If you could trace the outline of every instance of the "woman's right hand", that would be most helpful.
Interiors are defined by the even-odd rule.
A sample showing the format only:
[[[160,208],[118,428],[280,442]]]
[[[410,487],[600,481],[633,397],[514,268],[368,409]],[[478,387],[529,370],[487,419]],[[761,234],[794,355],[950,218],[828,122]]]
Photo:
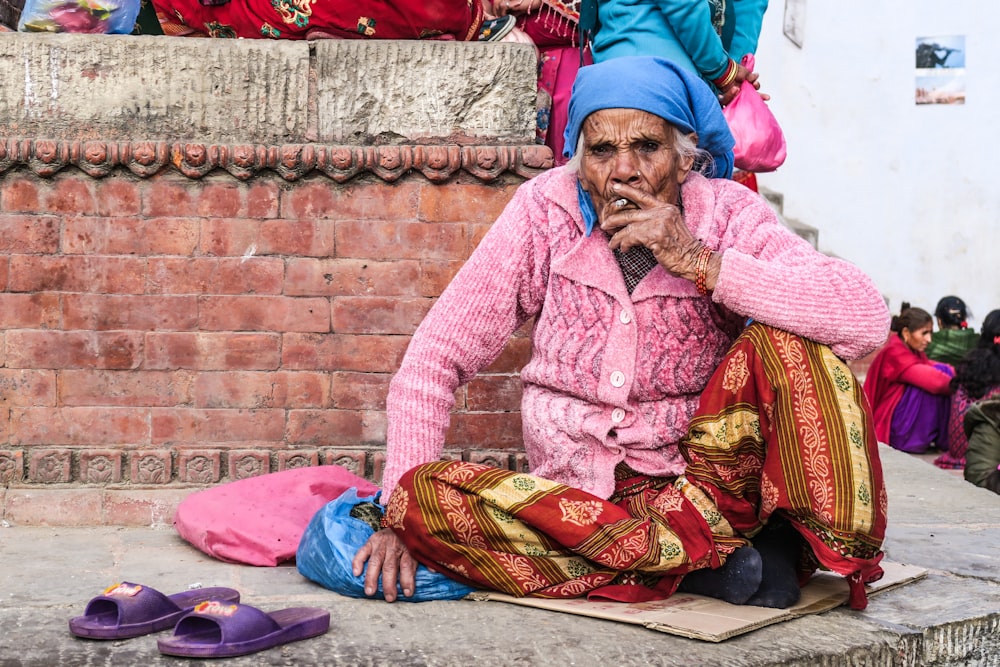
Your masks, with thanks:
[[[733,101],[740,90],[742,82],[753,76],[752,83],[756,83],[756,76],[741,64],[736,63],[736,74],[732,81],[724,88],[720,88],[719,93],[719,98],[721,106],[725,106]]]
[[[720,91],[719,98],[721,106],[726,106],[734,100],[744,81],[749,82],[759,92],[760,87],[759,78],[759,73],[751,71],[742,65],[737,63],[737,73],[732,83],[724,89]],[[770,99],[769,95],[760,92],[761,98],[766,101]]]
[[[417,562],[409,552],[401,540],[391,528],[383,528],[372,535],[356,554],[352,562],[353,573],[356,578],[365,572],[364,591],[367,596],[372,596],[377,592],[379,580],[381,580],[384,597],[388,603],[397,600],[397,582],[406,598],[412,596],[415,590],[415,578]]]

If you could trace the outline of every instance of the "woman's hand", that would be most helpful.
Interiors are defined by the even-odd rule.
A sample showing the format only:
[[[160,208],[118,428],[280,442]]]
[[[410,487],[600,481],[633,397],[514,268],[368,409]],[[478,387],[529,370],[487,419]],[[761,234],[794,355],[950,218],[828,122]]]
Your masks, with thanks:
[[[614,199],[608,203],[601,222],[602,229],[612,235],[610,242],[611,248],[624,252],[635,246],[644,246],[650,249],[660,265],[670,273],[691,280],[695,279],[697,256],[702,246],[688,228],[677,206],[671,203],[661,201],[643,191],[624,183],[611,185],[614,192],[631,203],[619,209]]]
[[[724,89],[720,91],[719,98],[722,106],[726,106],[734,100],[741,87],[741,84],[745,81],[753,85],[754,89],[759,91],[760,87],[759,78],[759,73],[750,71],[741,64],[737,64],[737,70],[736,75],[732,83]],[[761,98],[765,101],[771,99],[768,94],[760,93]]]
[[[766,101],[771,99],[769,94],[764,93],[760,93],[759,72],[750,72],[747,76],[746,81],[752,84],[755,90],[757,90],[761,98]]]
[[[401,586],[403,594],[407,597],[414,595],[417,563],[395,532],[389,528],[385,528],[373,534],[357,553],[352,562],[353,575],[357,577],[365,572],[364,589],[366,595],[372,596],[377,592],[379,579],[381,579],[384,597],[388,603],[397,600],[397,582]],[[365,570],[366,561],[368,565]]]
[[[609,246],[623,252],[640,245],[649,248],[660,265],[671,274],[696,282],[698,275],[698,258],[704,246],[689,230],[677,206],[659,199],[625,183],[612,184],[612,190],[630,203],[619,208],[613,198],[607,205],[601,220],[602,229],[612,235]],[[708,291],[714,289],[721,266],[721,256],[713,251],[705,268],[705,286]]]

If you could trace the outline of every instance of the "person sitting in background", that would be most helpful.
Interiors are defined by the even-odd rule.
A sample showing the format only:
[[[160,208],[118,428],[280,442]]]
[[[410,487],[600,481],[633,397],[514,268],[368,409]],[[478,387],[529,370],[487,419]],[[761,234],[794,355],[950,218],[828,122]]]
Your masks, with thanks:
[[[893,317],[890,329],[894,333],[874,358],[867,372],[863,388],[874,412],[875,428],[879,441],[900,450],[912,453],[924,453],[935,443],[939,449],[947,449],[947,429],[951,391],[950,384],[953,371],[948,365],[931,362],[924,351],[932,338],[933,322],[930,313],[903,302],[900,315]]]
[[[951,381],[952,394],[949,421],[949,449],[933,462],[940,467],[947,469],[961,469],[966,467],[966,452],[969,446],[965,428],[965,415],[974,403],[1000,397],[1000,310],[993,310],[985,317],[976,348],[967,353],[955,368],[955,376]],[[979,417],[984,418],[991,412],[988,410]],[[977,472],[975,476],[979,481],[982,477]],[[973,482],[981,485],[978,480]]]
[[[884,342],[890,313],[872,280],[849,262],[824,255],[782,225],[767,202],[711,166],[732,156],[733,140],[715,95],[701,79],[663,58],[619,58],[581,68],[572,92],[565,143],[571,161],[523,184],[417,329],[387,395],[388,426],[382,526],[354,556],[354,576],[365,576],[365,594],[375,595],[380,579],[388,601],[413,594],[416,561],[474,587],[542,597],[599,596],[624,601],[666,598],[679,587],[739,604],[785,607],[799,599],[799,583],[820,565],[848,578],[852,607],[864,608],[864,584],[880,577],[886,498],[871,417],[859,385],[842,359],[862,357]],[[464,462],[440,461],[456,391],[497,358],[511,334],[532,320],[532,357],[521,373],[524,444],[531,474]]]
[[[972,405],[965,416],[964,427],[969,444],[964,475],[965,479],[970,482],[1000,495],[1000,399],[993,398],[981,401]]]
[[[939,301],[934,313],[938,328],[926,350],[927,358],[954,366],[965,357],[966,353],[975,348],[979,340],[974,330],[968,328],[968,310],[964,301],[956,296],[946,296]]]

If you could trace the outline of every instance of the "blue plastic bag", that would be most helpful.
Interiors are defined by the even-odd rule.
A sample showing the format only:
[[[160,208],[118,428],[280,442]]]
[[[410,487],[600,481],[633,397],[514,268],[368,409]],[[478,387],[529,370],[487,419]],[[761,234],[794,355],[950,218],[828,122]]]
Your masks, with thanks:
[[[103,34],[129,34],[133,31],[140,8],[141,0],[26,0],[18,24],[18,32],[41,32]]]
[[[377,502],[377,496],[358,497],[357,488],[351,488],[319,510],[313,517],[301,538],[296,555],[296,566],[303,576],[337,593],[356,598],[366,598],[364,591],[364,573],[356,578],[351,570],[353,557],[375,531],[367,523],[350,515],[351,508],[362,502]],[[397,585],[397,600],[414,602],[459,599],[476,590],[420,565],[416,571],[414,596],[406,597]],[[384,599],[381,580],[374,598]]]

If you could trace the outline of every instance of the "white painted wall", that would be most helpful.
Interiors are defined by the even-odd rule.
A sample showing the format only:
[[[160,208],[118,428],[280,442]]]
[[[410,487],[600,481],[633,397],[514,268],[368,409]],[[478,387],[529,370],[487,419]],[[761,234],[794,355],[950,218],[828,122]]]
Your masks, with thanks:
[[[798,0],[804,9],[803,48],[799,48],[782,33],[786,0],[770,0],[756,59],[763,91],[772,94],[771,107],[786,133],[788,160],[774,173],[757,175],[760,185],[784,194],[784,215],[818,228],[820,249],[855,262],[873,277],[896,314],[903,300],[932,312],[940,296],[954,293],[966,300],[972,312],[971,324],[976,328],[989,311],[1000,306],[1000,169],[995,162],[1000,150],[1000,63],[995,46],[1000,30],[1000,3],[995,0]],[[915,38],[937,35],[966,35],[966,103],[962,105],[915,105]]]

